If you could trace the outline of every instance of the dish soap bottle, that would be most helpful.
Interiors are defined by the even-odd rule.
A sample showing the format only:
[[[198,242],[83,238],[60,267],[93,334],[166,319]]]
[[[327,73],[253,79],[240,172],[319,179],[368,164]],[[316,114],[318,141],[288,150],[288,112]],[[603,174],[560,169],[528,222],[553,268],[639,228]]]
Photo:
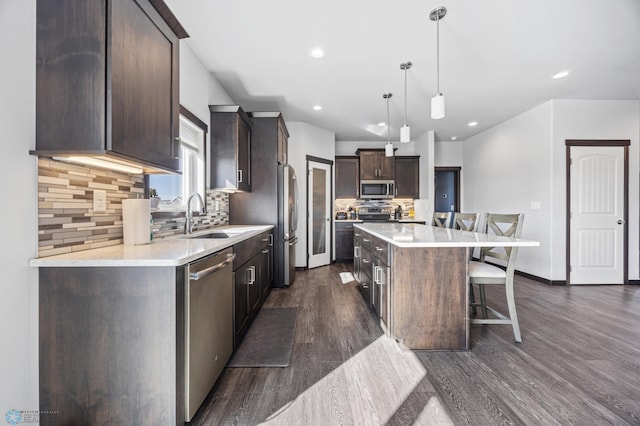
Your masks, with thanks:
[[[394,214],[394,219],[399,220],[402,218],[402,210],[400,206],[397,206],[397,207]]]

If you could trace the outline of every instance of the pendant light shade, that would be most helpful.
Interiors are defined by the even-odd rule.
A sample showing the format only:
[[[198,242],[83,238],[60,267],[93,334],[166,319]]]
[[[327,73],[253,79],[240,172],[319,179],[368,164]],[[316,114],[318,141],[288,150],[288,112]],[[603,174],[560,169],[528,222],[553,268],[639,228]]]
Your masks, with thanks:
[[[437,26],[437,92],[431,101],[431,119],[440,119],[445,117],[445,99],[443,95],[440,91],[439,80],[439,23],[441,19],[443,19],[447,12],[446,7],[439,7],[430,11],[430,20],[435,21]]]
[[[392,97],[392,93],[386,93],[382,95],[385,100],[386,98],[387,108],[387,143],[385,146],[385,156],[388,157],[393,157],[394,155],[394,149],[393,145],[390,141],[390,131],[389,108],[389,99]]]
[[[411,141],[410,130],[410,126],[409,126],[405,124],[401,127],[400,136],[400,142],[403,143],[407,143]]]
[[[404,71],[404,123],[401,128],[400,135],[400,143],[407,143],[411,141],[410,132],[410,128],[407,122],[406,114],[407,112],[407,70],[412,67],[412,62],[407,61],[400,64],[400,69]]]
[[[389,142],[385,146],[385,156],[388,157],[393,157],[394,155],[394,149],[393,144]]]
[[[440,119],[445,117],[445,98],[441,93],[437,93],[431,100],[431,119]]]

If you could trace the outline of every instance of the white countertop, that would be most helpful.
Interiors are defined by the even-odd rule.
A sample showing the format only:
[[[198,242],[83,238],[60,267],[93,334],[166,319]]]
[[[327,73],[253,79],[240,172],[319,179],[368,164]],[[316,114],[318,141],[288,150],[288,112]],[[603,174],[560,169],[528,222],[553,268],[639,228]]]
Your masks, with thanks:
[[[375,236],[396,246],[401,247],[497,247],[524,247],[539,246],[540,242],[529,240],[504,237],[487,234],[450,229],[418,224],[388,223],[364,223],[353,225]]]
[[[191,233],[188,237],[192,237],[213,232],[227,232],[230,238],[191,238],[181,235],[153,241],[148,244],[132,246],[121,245],[33,259],[28,264],[33,267],[92,267],[165,266],[180,266],[229,247],[272,228],[272,225],[228,225]]]

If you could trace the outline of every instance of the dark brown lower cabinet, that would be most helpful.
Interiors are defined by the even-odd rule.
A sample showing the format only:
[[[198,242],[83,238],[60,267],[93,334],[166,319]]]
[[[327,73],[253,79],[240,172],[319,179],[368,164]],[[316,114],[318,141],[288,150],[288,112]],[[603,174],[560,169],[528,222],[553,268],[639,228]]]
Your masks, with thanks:
[[[336,262],[353,262],[354,251],[354,232],[353,223],[342,223],[335,221],[335,249],[336,251],[335,256]]]
[[[273,279],[273,268],[272,245],[273,239],[271,231],[267,231],[233,246],[236,257],[234,264],[234,285],[235,289],[234,314],[234,348],[238,347],[253,320],[259,311],[270,290]]]
[[[40,423],[44,425],[97,424],[184,424],[184,267],[82,267],[39,269],[39,341]]]

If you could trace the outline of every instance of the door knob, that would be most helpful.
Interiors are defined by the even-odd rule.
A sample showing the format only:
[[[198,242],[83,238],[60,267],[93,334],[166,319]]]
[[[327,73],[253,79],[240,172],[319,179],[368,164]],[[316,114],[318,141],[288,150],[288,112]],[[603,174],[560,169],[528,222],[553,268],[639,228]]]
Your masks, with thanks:
[[[621,225],[625,223],[625,221],[623,220],[619,220],[618,219],[617,224]]]

